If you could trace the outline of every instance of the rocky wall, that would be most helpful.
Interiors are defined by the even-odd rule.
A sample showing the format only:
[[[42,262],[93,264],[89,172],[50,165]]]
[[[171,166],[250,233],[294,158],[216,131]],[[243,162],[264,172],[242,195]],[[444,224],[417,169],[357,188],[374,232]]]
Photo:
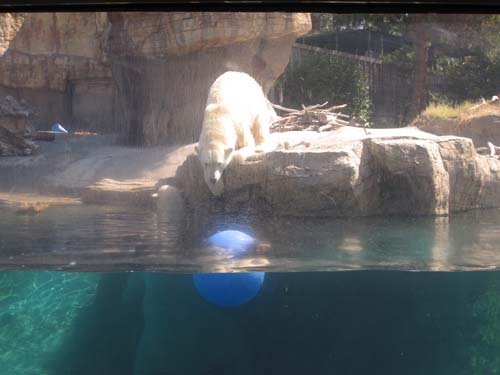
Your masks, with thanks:
[[[224,13],[154,12],[102,13],[44,13],[0,15],[0,93],[14,95],[19,100],[25,99],[38,115],[35,126],[45,128],[56,122],[61,122],[70,130],[86,129],[104,133],[117,132],[126,143],[146,145],[169,143],[190,143],[198,137],[204,105],[209,86],[218,75],[227,70],[240,70],[251,74],[268,90],[276,78],[282,73],[288,61],[292,45],[296,37],[311,30],[311,22],[308,14],[294,13]]]

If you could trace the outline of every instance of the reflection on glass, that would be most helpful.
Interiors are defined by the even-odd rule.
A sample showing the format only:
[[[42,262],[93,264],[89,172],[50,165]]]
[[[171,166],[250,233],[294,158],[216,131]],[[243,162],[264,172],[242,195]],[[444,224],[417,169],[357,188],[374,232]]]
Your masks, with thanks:
[[[497,270],[500,266],[500,124],[500,17],[495,14],[355,14],[264,12],[100,12],[0,13],[0,370],[8,375],[81,375],[237,374],[500,374],[499,286]]]

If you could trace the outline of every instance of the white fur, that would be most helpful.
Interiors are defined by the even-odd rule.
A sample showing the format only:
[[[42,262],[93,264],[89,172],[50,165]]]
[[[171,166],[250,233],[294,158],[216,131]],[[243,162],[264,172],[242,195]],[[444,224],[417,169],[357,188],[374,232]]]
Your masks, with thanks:
[[[223,171],[233,159],[238,162],[242,162],[256,152],[263,152],[269,149],[269,124],[276,115],[266,98],[259,84],[250,75],[239,72],[226,72],[217,78],[210,88],[203,121],[202,130],[196,150],[204,170],[204,178],[209,188],[214,195],[220,195],[223,189],[222,176]]]

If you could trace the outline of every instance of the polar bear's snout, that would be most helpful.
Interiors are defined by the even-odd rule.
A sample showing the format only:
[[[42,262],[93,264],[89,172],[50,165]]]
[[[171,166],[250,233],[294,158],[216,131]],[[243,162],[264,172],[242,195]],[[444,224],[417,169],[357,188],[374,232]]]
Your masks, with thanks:
[[[220,147],[209,147],[201,149],[197,145],[196,150],[198,157],[203,167],[204,179],[209,188],[213,194],[218,195],[222,193],[223,186],[222,185],[222,175],[224,170],[232,159],[233,148],[227,148],[224,150],[220,150]]]
[[[222,175],[222,169],[223,167],[221,163],[218,163],[214,165],[206,164],[204,170],[205,168],[205,179],[214,185],[221,179]]]

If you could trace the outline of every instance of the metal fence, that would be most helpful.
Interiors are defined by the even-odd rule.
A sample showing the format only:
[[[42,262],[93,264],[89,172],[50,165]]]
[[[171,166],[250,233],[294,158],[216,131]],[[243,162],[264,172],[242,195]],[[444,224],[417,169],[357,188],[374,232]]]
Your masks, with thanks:
[[[365,56],[356,55],[328,49],[298,43],[294,43],[290,60],[290,65],[293,70],[293,65],[298,65],[304,57],[314,55],[329,55],[338,58],[346,59],[362,68],[368,80],[370,97],[373,104],[373,113],[372,122],[374,127],[395,127],[405,125],[410,113],[412,90],[413,75],[404,72],[394,64],[384,63],[381,59]],[[271,99],[279,103],[283,103],[283,96],[287,93],[280,92],[278,88],[270,93]]]

